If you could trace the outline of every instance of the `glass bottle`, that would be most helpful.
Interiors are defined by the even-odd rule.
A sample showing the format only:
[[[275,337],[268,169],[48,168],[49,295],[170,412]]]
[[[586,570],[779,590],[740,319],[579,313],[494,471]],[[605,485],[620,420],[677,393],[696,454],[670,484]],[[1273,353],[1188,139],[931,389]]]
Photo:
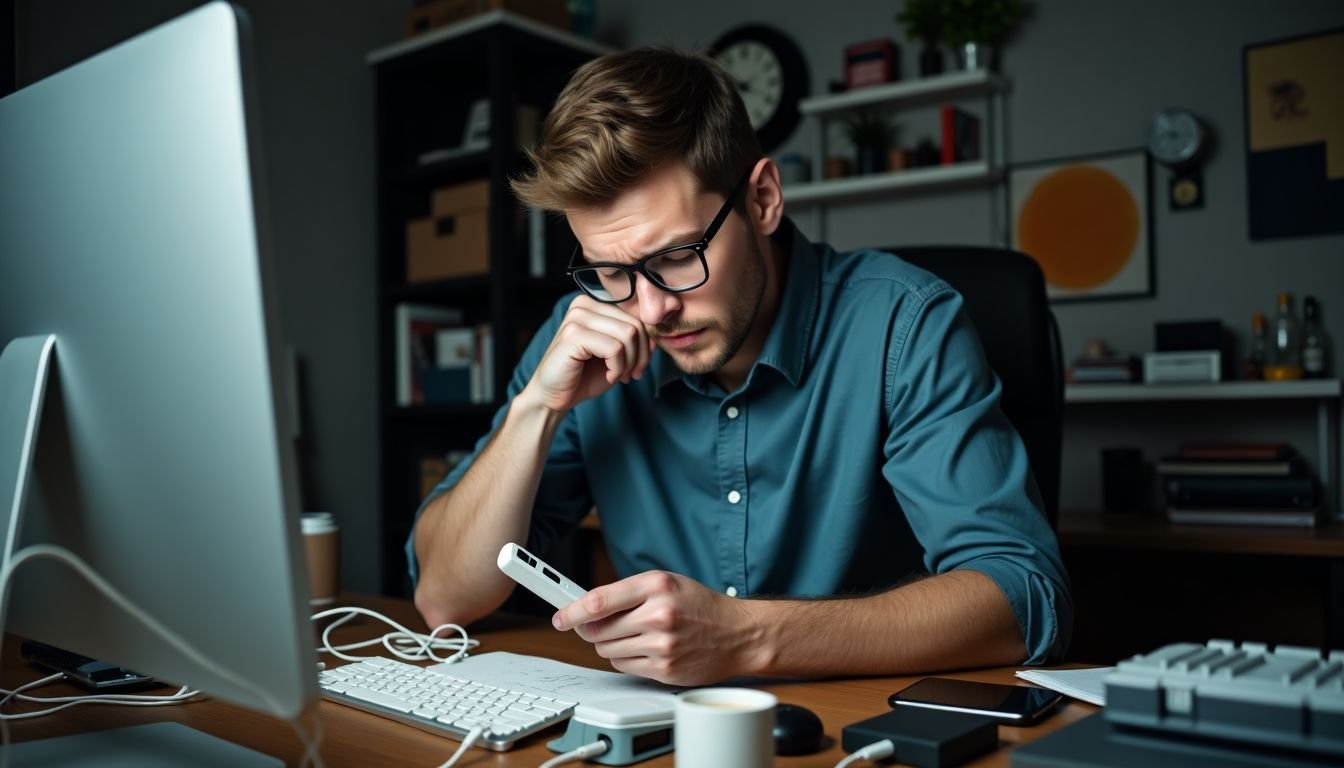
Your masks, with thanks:
[[[1265,369],[1265,379],[1270,380],[1289,380],[1302,378],[1303,372],[1301,361],[1301,333],[1299,325],[1292,308],[1291,295],[1285,291],[1278,294],[1278,311],[1274,322],[1273,333],[1272,358]]]
[[[1252,314],[1251,331],[1249,342],[1249,349],[1243,378],[1250,380],[1260,380],[1264,378],[1264,370],[1266,363],[1266,339],[1265,316],[1260,311]]]
[[[1324,378],[1327,372],[1326,359],[1327,350],[1326,337],[1319,318],[1319,307],[1315,297],[1307,296],[1304,300],[1304,319],[1302,329],[1302,362],[1305,378]]]

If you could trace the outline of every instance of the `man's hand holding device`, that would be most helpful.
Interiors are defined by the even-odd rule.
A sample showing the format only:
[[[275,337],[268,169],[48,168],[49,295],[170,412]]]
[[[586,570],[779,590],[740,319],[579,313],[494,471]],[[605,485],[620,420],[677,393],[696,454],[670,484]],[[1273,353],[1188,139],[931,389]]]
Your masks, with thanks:
[[[688,577],[661,571],[646,572],[586,592],[549,565],[514,543],[507,543],[496,560],[501,571],[559,609],[552,621],[558,630],[573,629],[618,670],[675,685],[689,686],[717,682],[744,669],[758,640],[750,634],[746,603],[714,592]]]
[[[661,571],[648,571],[592,590],[587,596],[558,611],[552,622],[560,630],[574,629],[582,638],[594,644],[598,654],[609,660],[615,669],[673,685],[692,686],[717,682],[733,675],[749,674],[761,639],[754,634],[748,602],[728,597],[682,575]]]

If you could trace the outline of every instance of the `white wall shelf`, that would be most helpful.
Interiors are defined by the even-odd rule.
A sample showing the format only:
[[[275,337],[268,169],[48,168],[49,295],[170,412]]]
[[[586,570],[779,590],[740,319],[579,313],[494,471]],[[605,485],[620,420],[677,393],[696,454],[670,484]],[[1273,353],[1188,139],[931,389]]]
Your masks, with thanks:
[[[992,168],[987,161],[974,161],[948,165],[913,169],[791,185],[785,189],[784,198],[787,205],[811,205],[848,199],[961,187],[988,186],[1003,178],[1001,169]]]
[[[863,107],[879,105],[896,108],[977,97],[1007,89],[1008,81],[1004,78],[982,71],[953,73],[862,88],[847,92],[803,99],[798,103],[802,114],[820,115]]]
[[[1011,83],[1004,77],[985,71],[965,71],[858,88],[851,91],[804,99],[798,104],[801,112],[817,123],[816,154],[812,161],[812,178],[820,181],[789,185],[783,199],[793,211],[807,210],[813,218],[812,237],[827,241],[827,210],[828,206],[865,202],[870,199],[917,193],[937,193],[961,189],[986,188],[994,197],[990,210],[991,241],[1007,244],[1007,193],[1003,183],[1006,152],[1004,99]],[[979,159],[948,165],[940,165],[823,180],[826,159],[833,153],[829,145],[830,128],[853,112],[875,108],[888,112],[928,110],[974,99],[982,99]],[[847,141],[839,150],[851,151]]]
[[[1065,387],[1065,403],[1212,400],[1335,398],[1342,396],[1341,381],[1336,379],[1321,379],[1277,382],[1255,381],[1238,381],[1204,384],[1176,384],[1156,385],[1134,384],[1070,384]]]

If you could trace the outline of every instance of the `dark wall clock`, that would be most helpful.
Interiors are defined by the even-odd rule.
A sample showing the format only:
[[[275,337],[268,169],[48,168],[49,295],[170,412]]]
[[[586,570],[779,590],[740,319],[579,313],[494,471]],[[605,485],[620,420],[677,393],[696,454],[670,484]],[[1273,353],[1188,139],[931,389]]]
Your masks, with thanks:
[[[809,94],[809,77],[805,60],[798,45],[785,34],[769,26],[755,24],[736,27],[728,31],[713,44],[710,53],[736,81],[752,125],[756,130],[765,152],[772,152],[791,134],[800,120],[799,101]]]

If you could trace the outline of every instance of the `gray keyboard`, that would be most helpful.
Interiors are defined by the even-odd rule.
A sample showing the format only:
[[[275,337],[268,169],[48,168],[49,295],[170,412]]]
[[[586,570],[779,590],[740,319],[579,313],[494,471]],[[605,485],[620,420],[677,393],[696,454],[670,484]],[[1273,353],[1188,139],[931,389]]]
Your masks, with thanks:
[[[325,699],[395,720],[426,731],[461,741],[473,727],[481,726],[487,729],[477,745],[500,751],[510,749],[518,739],[568,719],[578,702],[558,700],[532,691],[506,689],[456,678],[440,672],[387,658],[370,658],[319,672],[319,686]]]
[[[1110,723],[1232,742],[1295,750],[1344,759],[1344,651],[1335,650],[1326,655],[1315,649],[1279,645],[1272,650],[1262,644],[1215,640],[1205,644],[1172,644],[1121,662],[1106,679],[1105,717]]]

